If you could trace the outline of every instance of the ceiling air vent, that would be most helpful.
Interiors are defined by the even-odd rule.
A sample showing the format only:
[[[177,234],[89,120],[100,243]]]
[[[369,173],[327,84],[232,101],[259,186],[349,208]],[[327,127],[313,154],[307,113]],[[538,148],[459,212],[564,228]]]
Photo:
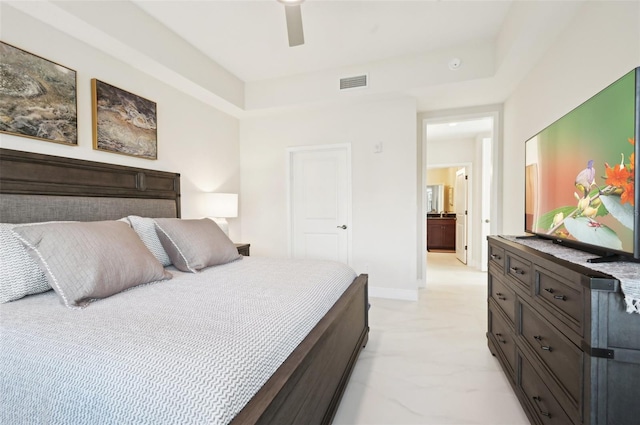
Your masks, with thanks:
[[[368,85],[368,74],[353,76],[349,77],[345,77],[340,79],[340,90],[347,90],[359,88],[366,88]]]

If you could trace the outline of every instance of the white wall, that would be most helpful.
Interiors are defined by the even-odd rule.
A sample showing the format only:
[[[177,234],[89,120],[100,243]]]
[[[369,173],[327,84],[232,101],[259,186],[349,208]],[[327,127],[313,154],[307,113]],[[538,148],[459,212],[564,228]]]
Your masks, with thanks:
[[[427,168],[431,168],[437,166],[447,167],[454,164],[472,163],[475,159],[475,139],[473,138],[455,140],[429,141],[429,137],[427,133],[427,141],[426,162]]]
[[[370,294],[412,299],[417,296],[415,243],[417,231],[415,222],[416,200],[416,126],[416,105],[412,98],[366,102],[345,106],[290,111],[275,115],[242,119],[240,129],[241,171],[242,176],[240,213],[242,224],[242,240],[252,244],[252,254],[285,257],[287,253],[286,166],[286,148],[296,146],[350,143],[352,147],[353,206],[352,211],[352,267],[359,273],[369,272]],[[373,145],[378,142],[383,142],[383,152],[375,154]]]
[[[5,42],[68,67],[77,71],[78,124],[78,146],[69,146],[0,133],[0,147],[21,150],[181,173],[182,189],[182,215],[186,218],[206,216],[206,206],[202,201],[201,192],[206,191],[220,191],[237,192],[240,187],[239,152],[239,124],[237,119],[223,113],[107,55],[96,49],[0,2],[0,38]],[[91,95],[90,81],[93,77],[156,102],[158,119],[158,160],[153,161],[92,150]],[[239,237],[239,220],[230,219],[231,238]]]
[[[635,67],[640,66],[640,2],[608,2],[585,2],[574,19],[534,68],[506,101],[504,107],[504,156],[503,203],[503,220],[501,233],[512,234],[523,234],[524,198],[524,141],[529,138]]]

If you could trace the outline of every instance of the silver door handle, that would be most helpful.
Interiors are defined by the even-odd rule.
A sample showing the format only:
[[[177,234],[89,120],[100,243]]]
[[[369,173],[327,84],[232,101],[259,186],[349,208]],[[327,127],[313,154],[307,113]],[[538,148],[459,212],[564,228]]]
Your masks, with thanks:
[[[345,229],[347,229],[347,226],[345,225],[340,225],[342,226],[337,226],[337,228],[340,228],[344,230]]]

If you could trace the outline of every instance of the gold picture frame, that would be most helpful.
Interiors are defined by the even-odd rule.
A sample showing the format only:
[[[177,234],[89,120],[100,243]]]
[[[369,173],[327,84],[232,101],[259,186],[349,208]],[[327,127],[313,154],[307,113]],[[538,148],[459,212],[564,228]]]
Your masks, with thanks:
[[[77,115],[77,74],[74,70],[4,42],[0,41],[0,94],[0,132],[13,135],[68,145],[78,146]]]
[[[157,107],[156,103],[96,79],[91,79],[92,93],[93,149],[153,160],[157,160]]]

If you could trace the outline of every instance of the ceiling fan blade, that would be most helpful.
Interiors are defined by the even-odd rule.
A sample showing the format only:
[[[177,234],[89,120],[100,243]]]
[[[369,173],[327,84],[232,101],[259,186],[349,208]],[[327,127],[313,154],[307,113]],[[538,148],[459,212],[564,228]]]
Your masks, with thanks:
[[[294,5],[290,6],[285,6],[285,11],[287,27],[288,34],[289,46],[292,47],[304,44],[304,38],[302,22],[301,9],[301,5]]]

